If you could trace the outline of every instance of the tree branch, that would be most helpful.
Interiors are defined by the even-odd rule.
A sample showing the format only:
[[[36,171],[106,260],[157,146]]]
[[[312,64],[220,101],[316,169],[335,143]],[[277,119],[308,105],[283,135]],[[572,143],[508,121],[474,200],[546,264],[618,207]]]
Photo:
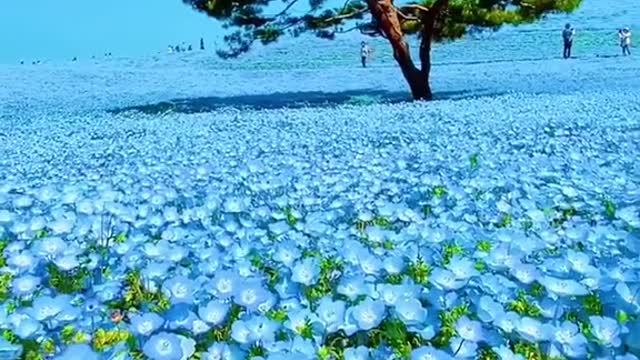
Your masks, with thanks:
[[[335,21],[346,20],[353,18],[368,11],[368,8],[364,7],[366,8],[359,9],[350,13],[333,16],[325,19],[319,19],[319,22],[330,23]]]
[[[299,0],[292,0],[281,12],[276,15],[277,17],[282,16],[286,14]]]
[[[395,8],[396,11],[399,16],[405,20],[411,20],[418,21],[421,19],[418,17],[406,14],[402,11],[403,9],[408,8],[413,8],[412,5],[411,7]],[[418,6],[418,8],[423,8],[420,6]]]

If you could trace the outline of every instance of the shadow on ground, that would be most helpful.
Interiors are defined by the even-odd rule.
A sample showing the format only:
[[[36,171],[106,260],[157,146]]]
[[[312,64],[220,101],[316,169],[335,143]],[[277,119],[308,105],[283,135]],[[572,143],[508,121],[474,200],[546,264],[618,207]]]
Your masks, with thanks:
[[[247,95],[223,97],[206,97],[168,100],[156,103],[119,108],[108,110],[112,113],[139,112],[147,114],[158,114],[170,112],[187,114],[209,112],[223,108],[232,108],[262,110],[269,109],[285,109],[327,107],[345,105],[367,105],[383,103],[398,103],[410,101],[410,95],[406,92],[393,92],[382,90],[356,90],[336,93],[314,92],[299,92]],[[471,98],[491,96],[498,96],[504,94],[483,90],[440,92],[434,95],[434,100],[441,100]]]

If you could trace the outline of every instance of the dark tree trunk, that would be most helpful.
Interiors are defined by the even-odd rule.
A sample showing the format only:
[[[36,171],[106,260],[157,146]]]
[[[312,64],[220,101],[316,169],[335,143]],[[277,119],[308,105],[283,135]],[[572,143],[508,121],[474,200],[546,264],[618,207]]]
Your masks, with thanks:
[[[432,100],[432,94],[429,83],[430,61],[431,38],[429,35],[429,44],[425,48],[421,44],[420,53],[420,57],[422,65],[420,69],[416,67],[411,58],[409,47],[404,38],[399,18],[395,8],[391,0],[367,0],[368,6],[382,33],[392,46],[394,57],[400,68],[402,73],[410,88],[414,100]],[[427,59],[426,67],[424,59]]]

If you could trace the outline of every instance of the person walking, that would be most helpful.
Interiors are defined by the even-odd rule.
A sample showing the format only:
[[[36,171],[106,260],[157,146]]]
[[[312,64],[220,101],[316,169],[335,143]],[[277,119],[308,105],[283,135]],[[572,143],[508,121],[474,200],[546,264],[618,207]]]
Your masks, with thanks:
[[[562,33],[562,35],[564,43],[564,48],[563,55],[564,59],[567,59],[571,57],[571,52],[573,41],[575,34],[575,30],[570,26],[572,25],[567,23]]]
[[[365,41],[361,42],[361,57],[362,67],[366,69],[367,64],[367,60],[368,61],[371,54],[371,49]]]
[[[631,43],[631,32],[629,28],[625,28],[620,30],[619,31],[620,45],[622,49],[623,56],[626,56],[631,55],[630,49]]]

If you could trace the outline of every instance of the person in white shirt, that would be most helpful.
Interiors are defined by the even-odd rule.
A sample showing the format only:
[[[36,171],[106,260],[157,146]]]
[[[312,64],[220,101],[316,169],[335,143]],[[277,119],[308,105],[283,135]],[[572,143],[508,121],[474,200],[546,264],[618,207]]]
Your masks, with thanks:
[[[619,31],[620,45],[622,49],[623,55],[624,56],[631,55],[630,49],[631,43],[631,32],[629,28],[624,28]]]
[[[361,42],[361,55],[362,67],[366,69],[367,64],[367,60],[368,61],[371,54],[371,49],[367,44],[365,41]]]

